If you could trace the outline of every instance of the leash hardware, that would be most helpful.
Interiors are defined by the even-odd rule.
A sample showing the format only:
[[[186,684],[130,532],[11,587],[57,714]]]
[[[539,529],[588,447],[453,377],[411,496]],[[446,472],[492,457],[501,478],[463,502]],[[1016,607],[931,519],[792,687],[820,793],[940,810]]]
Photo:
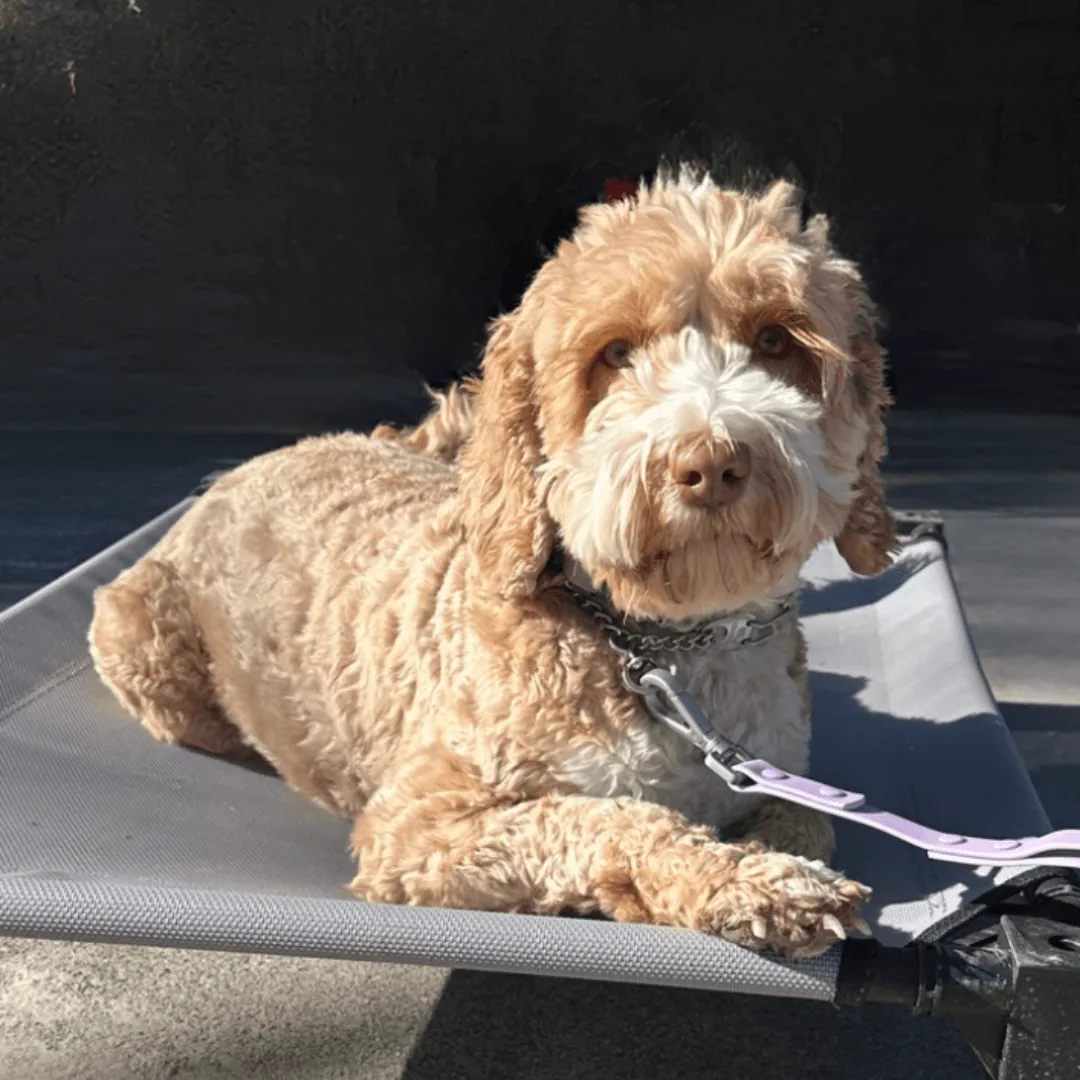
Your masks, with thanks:
[[[692,744],[704,754],[706,765],[733,788],[744,789],[753,785],[753,778],[736,771],[735,766],[753,759],[746,750],[717,732],[706,715],[674,675],[641,656],[629,653],[624,661],[623,680],[628,689],[642,697],[646,710],[653,719]]]
[[[649,716],[703,752],[705,765],[735,792],[769,795],[866,826],[922,850],[930,859],[979,866],[1010,867],[1051,866],[1080,868],[1080,829],[1058,830],[1044,836],[994,839],[941,832],[869,804],[862,793],[845,790],[777,768],[767,761],[753,758],[743,747],[721,735],[676,676],[639,655],[626,653],[623,670],[624,684],[642,698]]]

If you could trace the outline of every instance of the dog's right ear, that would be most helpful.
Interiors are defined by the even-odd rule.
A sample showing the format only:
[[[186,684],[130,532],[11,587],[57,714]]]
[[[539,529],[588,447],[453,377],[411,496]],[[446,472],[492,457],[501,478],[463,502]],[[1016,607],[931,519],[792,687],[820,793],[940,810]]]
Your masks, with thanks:
[[[471,560],[484,586],[505,597],[520,597],[534,594],[540,573],[549,560],[554,540],[554,525],[538,496],[537,471],[543,460],[534,382],[535,372],[531,336],[521,309],[494,322],[483,361],[481,382],[476,390],[472,435],[461,453],[462,488],[465,504],[467,541]]]

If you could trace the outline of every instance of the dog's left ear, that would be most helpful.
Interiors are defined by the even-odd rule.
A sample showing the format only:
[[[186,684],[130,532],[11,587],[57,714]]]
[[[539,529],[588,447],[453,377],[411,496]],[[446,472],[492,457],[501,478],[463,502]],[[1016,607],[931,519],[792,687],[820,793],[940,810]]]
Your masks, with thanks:
[[[885,352],[877,340],[877,313],[861,280],[857,279],[847,287],[853,306],[849,351],[854,361],[850,390],[855,408],[862,414],[868,428],[867,443],[859,462],[859,473],[855,485],[855,497],[842,530],[835,540],[836,547],[854,572],[861,575],[872,575],[887,569],[897,548],[892,518],[887,505],[880,465],[887,452],[886,421],[892,398],[885,383]]]
[[[811,217],[803,231],[803,239],[819,257],[821,273],[814,303],[820,319],[828,327],[828,338],[843,348],[847,358],[841,366],[829,363],[823,387],[827,412],[837,411],[845,425],[861,420],[867,434],[854,485],[855,495],[843,526],[834,542],[854,573],[871,576],[889,567],[897,547],[892,518],[888,508],[879,466],[887,451],[886,420],[892,400],[885,382],[885,352],[878,340],[879,312],[856,265],[838,255],[830,243],[828,218],[819,214]]]
[[[473,431],[461,454],[462,488],[465,501],[467,541],[471,559],[485,587],[505,597],[524,597],[535,593],[538,577],[550,558],[556,527],[539,500],[536,473],[543,459],[534,381],[535,374],[531,333],[522,307],[516,313],[497,319],[492,328],[482,367],[482,378],[475,392]]]

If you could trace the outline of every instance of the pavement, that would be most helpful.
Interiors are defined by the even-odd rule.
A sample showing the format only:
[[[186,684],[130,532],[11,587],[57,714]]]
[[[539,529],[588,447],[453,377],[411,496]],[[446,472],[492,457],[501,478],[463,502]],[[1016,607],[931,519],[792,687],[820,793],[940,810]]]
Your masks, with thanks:
[[[839,1080],[976,1080],[983,1075],[961,1037],[946,1025],[875,1007],[843,1012],[813,1003],[629,986],[330,961],[0,939],[0,1076],[7,1080],[240,1080],[457,1080],[508,1077],[523,1080],[642,1080],[734,1076],[760,1080],[832,1078]],[[888,480],[893,506],[940,509],[946,518],[952,565],[981,662],[1054,824],[1080,824],[1080,585],[1080,420],[974,415],[897,414]],[[198,434],[141,436],[0,431],[0,605],[42,584],[190,491],[207,472],[282,441],[280,436]]]

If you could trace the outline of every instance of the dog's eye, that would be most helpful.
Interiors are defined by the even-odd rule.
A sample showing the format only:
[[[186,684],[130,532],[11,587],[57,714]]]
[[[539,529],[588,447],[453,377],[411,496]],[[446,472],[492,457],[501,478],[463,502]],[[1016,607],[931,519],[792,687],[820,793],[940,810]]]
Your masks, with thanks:
[[[600,359],[608,366],[612,368],[624,368],[630,365],[630,355],[632,347],[629,341],[618,339],[607,344],[600,354]]]
[[[778,325],[771,325],[763,328],[758,334],[756,341],[756,348],[763,354],[770,357],[778,357],[783,355],[789,348],[791,341],[790,333],[783,327]]]

